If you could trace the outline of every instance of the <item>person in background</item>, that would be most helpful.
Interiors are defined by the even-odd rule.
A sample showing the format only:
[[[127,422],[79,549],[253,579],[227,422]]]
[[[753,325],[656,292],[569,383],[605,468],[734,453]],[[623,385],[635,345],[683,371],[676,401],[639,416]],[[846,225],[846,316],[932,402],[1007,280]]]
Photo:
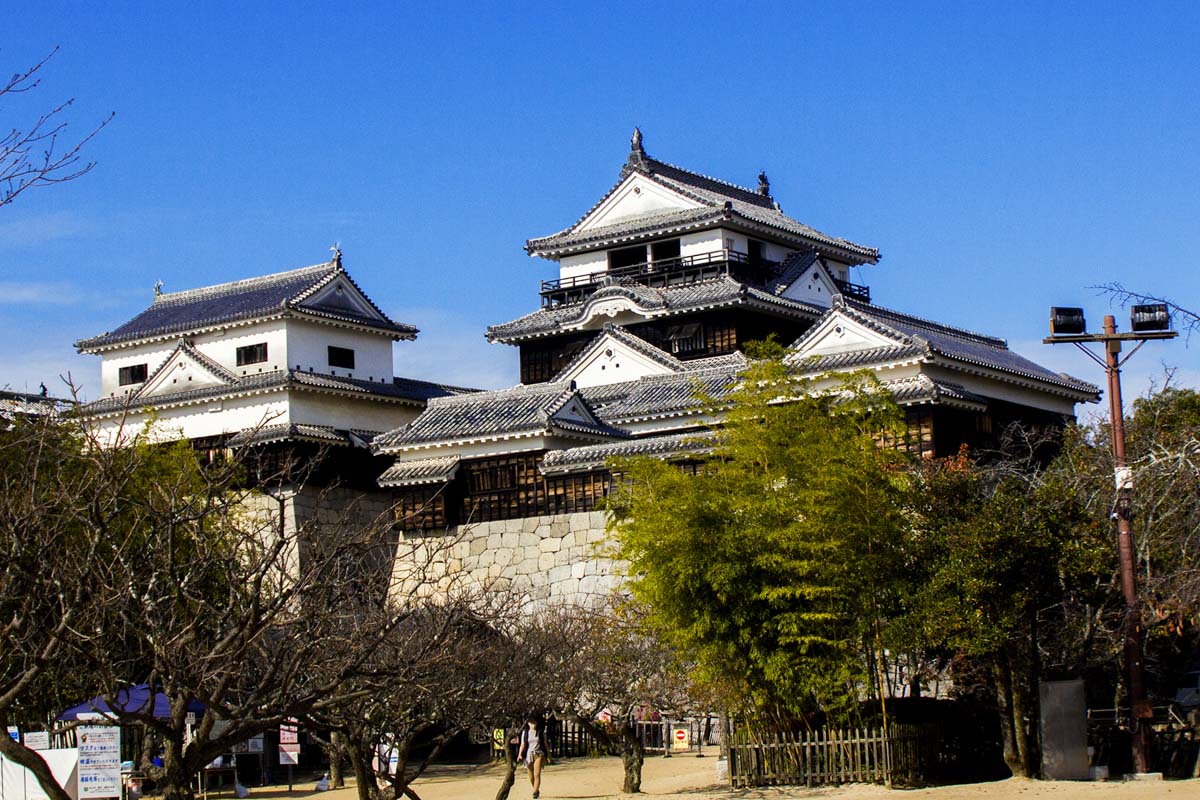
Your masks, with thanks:
[[[547,749],[540,719],[531,715],[527,720],[525,729],[521,733],[518,760],[524,762],[528,771],[533,791],[532,798],[539,798],[540,793],[541,773],[546,760]]]

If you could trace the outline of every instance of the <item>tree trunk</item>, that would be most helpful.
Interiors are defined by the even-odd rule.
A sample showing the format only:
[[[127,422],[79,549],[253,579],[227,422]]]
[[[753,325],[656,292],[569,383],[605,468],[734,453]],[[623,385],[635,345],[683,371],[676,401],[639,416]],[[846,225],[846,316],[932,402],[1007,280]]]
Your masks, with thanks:
[[[1016,742],[1016,727],[1014,723],[1011,680],[1011,675],[1007,657],[1001,653],[994,662],[992,671],[996,694],[1004,757],[1006,763],[1013,775],[1023,775]]]
[[[329,753],[330,763],[330,783],[333,788],[344,788],[343,758],[346,748],[346,740],[344,734],[336,730],[331,732]]]
[[[622,729],[623,746],[622,751],[622,759],[624,771],[624,777],[622,789],[622,793],[640,793],[641,789],[642,770],[644,762],[644,749],[635,729],[632,725],[626,724]],[[671,746],[668,741],[667,746]]]
[[[375,772],[371,765],[372,753],[369,742],[361,741],[356,738],[355,746],[350,749],[351,764],[355,774],[357,793],[359,800],[375,800],[378,796],[378,785]]]
[[[37,752],[29,749],[10,738],[5,730],[0,730],[0,755],[13,762],[27,769],[33,774],[42,790],[52,800],[70,800],[70,796],[55,780],[47,764]]]
[[[514,753],[508,742],[513,732],[506,728],[503,751],[505,756],[505,770],[503,778],[494,800],[507,800],[511,790],[515,783],[515,777],[518,766]]]

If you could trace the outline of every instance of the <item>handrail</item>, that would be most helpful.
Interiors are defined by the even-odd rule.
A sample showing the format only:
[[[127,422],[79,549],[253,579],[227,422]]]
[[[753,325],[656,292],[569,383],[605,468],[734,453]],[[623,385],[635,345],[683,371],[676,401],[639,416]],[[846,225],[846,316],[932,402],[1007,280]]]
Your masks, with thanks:
[[[722,249],[705,253],[646,262],[613,269],[595,271],[579,275],[556,279],[541,281],[541,293],[590,285],[605,279],[615,279],[638,276],[668,274],[696,267],[731,263],[748,265],[752,263],[750,258],[746,254],[733,250]],[[766,269],[778,269],[778,262],[760,260],[753,262]]]

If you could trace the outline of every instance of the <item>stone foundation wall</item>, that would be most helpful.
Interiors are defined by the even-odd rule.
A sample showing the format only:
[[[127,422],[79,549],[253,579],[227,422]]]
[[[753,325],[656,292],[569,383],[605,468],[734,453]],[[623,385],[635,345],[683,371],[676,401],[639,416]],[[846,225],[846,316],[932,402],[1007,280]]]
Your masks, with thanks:
[[[425,592],[444,591],[457,584],[513,592],[530,605],[579,602],[608,594],[620,584],[624,565],[607,556],[606,512],[584,512],[477,523],[454,527],[439,535],[409,535],[399,544],[395,582],[398,592],[418,591],[415,578],[402,572],[415,563],[428,563],[433,581],[426,584]]]

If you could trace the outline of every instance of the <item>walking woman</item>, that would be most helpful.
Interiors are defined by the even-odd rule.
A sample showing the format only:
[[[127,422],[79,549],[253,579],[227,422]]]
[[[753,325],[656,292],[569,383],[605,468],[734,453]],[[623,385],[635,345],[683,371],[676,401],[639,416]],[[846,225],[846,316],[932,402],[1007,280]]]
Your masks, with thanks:
[[[527,719],[525,728],[520,734],[520,746],[517,757],[519,761],[524,761],[528,771],[533,790],[532,798],[539,798],[540,792],[541,775],[547,754],[547,749],[541,723],[537,717],[531,716]]]

